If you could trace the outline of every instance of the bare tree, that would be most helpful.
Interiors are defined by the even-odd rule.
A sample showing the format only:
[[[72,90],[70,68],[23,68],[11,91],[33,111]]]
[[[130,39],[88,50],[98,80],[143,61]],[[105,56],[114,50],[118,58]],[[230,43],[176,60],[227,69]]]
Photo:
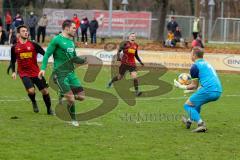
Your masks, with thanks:
[[[191,11],[191,15],[194,15],[195,10],[194,7],[195,7],[194,4],[194,0],[189,0],[190,4]]]
[[[158,16],[159,14],[158,29],[159,29],[158,32],[157,40],[159,41],[163,41],[164,39],[164,34],[165,20],[167,15],[168,7],[168,0],[156,0],[157,12]]]
[[[103,8],[104,10],[108,10],[108,2],[107,4],[106,0],[102,0]]]

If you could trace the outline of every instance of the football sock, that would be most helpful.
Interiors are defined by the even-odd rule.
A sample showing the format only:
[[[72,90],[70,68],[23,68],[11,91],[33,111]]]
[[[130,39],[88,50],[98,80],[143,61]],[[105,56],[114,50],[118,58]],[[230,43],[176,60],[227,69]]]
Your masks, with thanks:
[[[203,122],[201,118],[197,123],[200,124]]]
[[[191,122],[192,122],[190,118],[186,119]]]
[[[50,95],[48,94],[44,95],[42,95],[43,97],[44,102],[48,110],[49,109],[51,108],[51,102]]]
[[[70,115],[72,119],[72,120],[76,120],[75,109],[75,104],[69,105],[68,103],[68,108]]]
[[[117,76],[113,77],[113,78],[110,83],[110,84],[114,83],[114,82],[119,80],[118,77],[119,76]]]
[[[139,90],[138,85],[138,79],[136,78],[134,78],[134,87],[136,92],[140,91]]]
[[[188,114],[188,115],[192,121],[198,122],[201,118],[200,119],[200,115],[195,108],[196,107],[191,106],[187,104],[184,104],[184,108],[185,110]]]
[[[32,102],[32,103],[36,103],[35,94],[36,93],[32,94],[28,94],[28,96]]]

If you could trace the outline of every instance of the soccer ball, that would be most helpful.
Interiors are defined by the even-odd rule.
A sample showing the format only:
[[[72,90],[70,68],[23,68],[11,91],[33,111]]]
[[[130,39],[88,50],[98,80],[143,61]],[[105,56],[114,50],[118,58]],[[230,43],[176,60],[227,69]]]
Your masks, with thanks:
[[[178,77],[178,82],[183,85],[187,85],[191,84],[191,78],[190,74],[186,73],[181,73]]]

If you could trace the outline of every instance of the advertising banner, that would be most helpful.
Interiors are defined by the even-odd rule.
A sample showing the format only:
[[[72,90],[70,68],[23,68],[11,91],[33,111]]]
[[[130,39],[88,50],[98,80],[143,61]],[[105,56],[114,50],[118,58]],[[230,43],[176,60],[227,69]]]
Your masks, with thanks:
[[[78,16],[80,20],[87,16],[88,19],[90,23],[94,16],[97,20],[99,24],[98,33],[97,31],[97,36],[101,37],[105,37],[108,36],[109,16],[109,12],[104,10],[88,10],[66,9],[57,9],[45,8],[44,10],[43,8],[43,13],[47,14],[48,20],[47,33],[50,34],[55,34],[59,33],[60,30],[61,32],[61,26],[62,22],[66,19],[72,19],[74,13],[76,13]],[[151,22],[152,16],[151,12],[137,12],[113,11],[112,14],[112,36],[124,36],[129,33],[131,32],[135,32],[140,37],[142,37],[149,38],[151,34]]]
[[[148,63],[149,66],[154,67],[164,66],[170,69],[172,68],[177,69],[189,69],[193,63],[190,58],[190,53],[182,52],[177,52],[155,51],[143,51],[139,50],[139,55],[144,63]],[[240,72],[240,55],[230,54],[216,54],[212,53],[210,54],[206,53],[204,57],[204,59],[210,63],[216,70],[227,71],[235,71]],[[93,49],[85,48],[79,49],[80,48],[76,49],[76,51],[79,56],[89,55],[98,57],[102,61],[104,65],[111,65],[113,58],[116,54],[118,50],[111,51],[111,52],[100,49]],[[11,56],[10,55],[10,46],[0,46],[0,60],[5,60],[9,61]],[[42,62],[42,55],[38,54],[38,62]],[[52,56],[51,58],[50,56],[49,62],[53,62]]]

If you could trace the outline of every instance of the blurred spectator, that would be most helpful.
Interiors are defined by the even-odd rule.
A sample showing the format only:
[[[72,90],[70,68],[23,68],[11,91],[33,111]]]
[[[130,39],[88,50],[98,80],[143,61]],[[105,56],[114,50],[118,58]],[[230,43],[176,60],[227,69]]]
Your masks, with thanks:
[[[36,33],[37,19],[37,18],[34,14],[34,12],[30,12],[30,15],[27,21],[27,24],[29,28],[30,32],[31,40],[35,41]]]
[[[200,19],[196,17],[195,18],[193,22],[193,30],[192,35],[193,33],[193,39],[196,39],[197,38],[200,31],[200,22],[199,24]]]
[[[24,21],[20,14],[21,13],[17,13],[13,20],[13,21],[14,28],[18,28],[17,27],[24,24]]]
[[[199,47],[204,48],[204,46],[202,42],[202,36],[200,35],[198,35],[198,37],[192,41],[192,48],[197,47]]]
[[[78,35],[79,31],[80,24],[80,20],[77,15],[78,14],[74,14],[72,20],[76,25],[76,30],[77,28],[76,33],[77,37],[77,41],[79,41],[79,33]]]
[[[165,42],[165,46],[170,47],[174,47],[174,42],[173,44],[174,38],[174,33],[171,31],[169,31],[167,37],[166,41]]]
[[[12,24],[12,17],[9,11],[7,11],[5,16],[5,20],[6,28],[7,32],[9,32],[11,24]]]
[[[175,21],[175,17],[171,17],[171,21],[167,24],[167,29],[168,31],[172,31],[173,34],[175,32],[177,27],[178,27],[178,23]]]
[[[95,43],[95,45],[97,41],[96,36],[97,31],[98,27],[98,22],[95,17],[94,17],[92,21],[90,23],[89,28],[90,30],[91,44]]]
[[[45,13],[40,19],[38,23],[37,37],[37,41],[39,44],[40,40],[40,35],[42,35],[42,42],[43,44],[45,40],[46,28],[48,24],[48,21],[47,16]]]
[[[2,19],[1,15],[0,18],[0,26],[3,26]]]
[[[86,17],[82,19],[80,26],[82,35],[82,39],[81,39],[84,44],[84,41],[87,46],[87,43],[88,40],[87,35],[87,31],[89,26],[89,22],[87,17]]]
[[[184,43],[184,39],[182,37],[181,31],[179,27],[176,27],[176,31],[174,33],[174,44],[175,46],[177,42],[180,42],[180,46],[182,47]]]
[[[0,26],[0,45],[4,45],[7,40],[6,32],[4,31],[2,26]]]
[[[8,36],[8,43],[9,45],[13,45],[17,42],[17,38],[15,32],[14,31],[10,26],[10,28]]]

